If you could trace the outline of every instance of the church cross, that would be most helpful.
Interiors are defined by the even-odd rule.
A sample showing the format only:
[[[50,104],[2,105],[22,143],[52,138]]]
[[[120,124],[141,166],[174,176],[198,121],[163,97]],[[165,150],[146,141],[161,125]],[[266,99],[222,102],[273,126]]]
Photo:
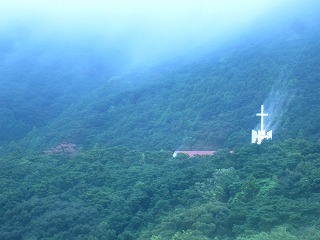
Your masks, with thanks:
[[[261,116],[261,131],[265,130],[264,129],[264,117],[269,115],[267,114],[265,114],[264,111],[264,105],[261,105],[261,113],[256,114],[256,116]]]

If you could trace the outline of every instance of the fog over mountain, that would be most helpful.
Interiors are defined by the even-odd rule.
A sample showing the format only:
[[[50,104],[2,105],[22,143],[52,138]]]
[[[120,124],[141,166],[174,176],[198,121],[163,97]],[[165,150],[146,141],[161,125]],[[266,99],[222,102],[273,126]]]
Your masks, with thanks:
[[[132,1],[102,1],[98,0],[90,1],[44,1],[32,0],[27,2],[16,0],[0,3],[1,32],[5,39],[14,40],[14,45],[10,52],[12,54],[24,48],[34,47],[39,48],[43,47],[42,51],[49,51],[58,47],[59,51],[69,51],[78,52],[87,49],[97,57],[107,55],[115,62],[121,63],[122,68],[126,67],[131,68],[137,66],[154,64],[192,52],[197,52],[202,47],[214,48],[240,37],[253,30],[275,25],[289,18],[308,15],[307,10],[314,1],[265,0],[253,1],[255,0],[201,1],[190,0],[184,1],[148,1],[144,0]],[[52,59],[44,59],[45,62]],[[22,50],[21,54],[26,54]]]
[[[177,1],[149,1],[145,0],[131,1],[102,1],[98,0],[88,1],[44,1],[34,0],[26,1],[15,0],[0,2],[0,82],[2,90],[0,96],[2,118],[0,118],[0,142],[20,139],[34,127],[41,127],[86,96],[101,87],[109,88],[109,83],[123,79],[122,86],[139,82],[140,86],[151,79],[150,75],[141,73],[134,77],[133,72],[142,70],[157,75],[156,71],[152,72],[154,68],[159,72],[178,69],[183,64],[198,64],[207,56],[214,54],[223,62],[230,57],[225,49],[241,49],[245,46],[263,44],[260,40],[268,36],[270,40],[280,37],[297,39],[300,33],[317,28],[317,23],[314,19],[319,11],[318,1],[261,0],[195,1],[197,0]],[[164,70],[157,66],[167,66]],[[129,77],[122,78],[123,74]]]
[[[62,239],[93,240],[178,240],[229,240],[320,239],[320,63],[320,0],[1,0],[0,5],[0,240]],[[272,130],[272,138],[252,145],[252,129],[260,129],[261,122],[257,115],[262,103],[267,115],[263,124],[267,131]],[[173,157],[174,150],[191,151],[205,151],[211,155],[197,155],[191,158],[184,153]]]

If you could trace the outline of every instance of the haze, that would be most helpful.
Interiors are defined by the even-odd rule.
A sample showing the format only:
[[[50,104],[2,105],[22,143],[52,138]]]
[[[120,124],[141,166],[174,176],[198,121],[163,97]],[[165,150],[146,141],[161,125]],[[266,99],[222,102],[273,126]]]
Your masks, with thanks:
[[[199,1],[195,0],[175,1],[164,0],[160,1],[140,0],[101,1],[97,0],[83,1],[42,1],[38,0],[20,1],[1,1],[0,6],[1,31],[3,36],[14,36],[16,42],[20,46],[26,43],[38,44],[45,43],[48,48],[59,45],[76,48],[85,46],[96,52],[113,51],[112,57],[118,56],[131,66],[138,66],[161,62],[197,49],[203,46],[217,46],[244,34],[257,26],[261,22],[271,22],[275,13],[293,14],[291,10],[301,1],[277,0],[229,0],[225,1],[211,0]]]

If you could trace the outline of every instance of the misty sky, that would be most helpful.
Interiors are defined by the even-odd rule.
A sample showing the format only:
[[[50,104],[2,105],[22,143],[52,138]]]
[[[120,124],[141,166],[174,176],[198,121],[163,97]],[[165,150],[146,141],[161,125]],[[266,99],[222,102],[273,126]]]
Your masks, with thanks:
[[[30,30],[29,41],[37,42],[52,40],[72,43],[82,41],[88,41],[93,45],[105,46],[109,48],[121,48],[129,54],[133,63],[139,63],[145,61],[153,61],[173,55],[179,55],[205,44],[217,45],[244,33],[255,27],[262,21],[272,20],[274,14],[282,11],[287,14],[293,4],[302,1],[278,0],[163,0],[158,1],[146,0],[66,0],[62,1],[58,0],[49,1],[43,0],[5,0],[0,2],[0,28],[3,32],[10,31],[13,26],[22,25]]]

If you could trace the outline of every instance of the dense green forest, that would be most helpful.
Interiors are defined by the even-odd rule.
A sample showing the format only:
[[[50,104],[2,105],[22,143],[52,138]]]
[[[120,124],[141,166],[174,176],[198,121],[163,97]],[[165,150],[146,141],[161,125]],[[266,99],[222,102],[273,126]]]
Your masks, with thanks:
[[[290,240],[301,239],[315,240],[320,238],[319,226],[320,222],[320,176],[319,169],[320,159],[319,144],[301,140],[288,140],[280,143],[270,141],[257,145],[249,145],[236,149],[232,152],[228,149],[221,149],[213,156],[209,156],[189,158],[183,155],[173,158],[171,151],[133,151],[126,148],[94,148],[88,151],[80,151],[71,155],[36,155],[29,157],[17,154],[0,159],[1,192],[0,197],[0,239],[154,239],[193,239],[228,239],[249,240],[272,239]]]
[[[300,138],[315,141],[319,140],[319,81],[319,32],[315,18],[311,23],[298,19],[283,26],[256,29],[233,42],[229,42],[219,49],[209,48],[199,51],[198,55],[190,54],[163,64],[143,69],[127,70],[124,63],[126,57],[117,50],[113,50],[90,46],[85,40],[75,46],[47,39],[35,42],[32,34],[25,29],[17,28],[0,40],[1,67],[0,71],[3,90],[0,95],[1,106],[0,127],[1,134],[0,141],[4,147],[2,152],[10,152],[18,146],[24,150],[41,152],[64,142],[76,144],[80,147],[91,148],[97,144],[104,147],[123,146],[138,150],[183,149],[206,149],[241,146],[250,141],[250,132],[259,122],[255,115],[263,102],[270,116],[268,125],[274,130],[275,139]],[[18,44],[22,35],[24,39],[23,44]]]
[[[58,240],[62,239],[105,240],[320,240],[320,234],[320,54],[320,33],[318,11],[316,7],[307,20],[299,17],[281,22],[277,17],[274,23],[260,24],[244,34],[217,46],[212,41],[202,48],[192,49],[187,54],[156,64],[133,68],[129,63],[130,48],[128,39],[115,39],[121,43],[115,47],[111,42],[96,41],[89,37],[74,42],[73,36],[69,39],[38,35],[22,25],[4,32],[0,25],[0,81],[1,86],[0,101],[0,240]],[[269,115],[266,119],[266,128],[273,131],[273,139],[258,144],[250,144],[251,130],[259,128],[258,112],[262,103]],[[214,155],[189,157],[183,154],[172,158],[173,150],[216,150]]]
[[[247,37],[227,48],[212,52],[194,62],[175,65],[165,65],[110,78],[105,85],[99,88],[87,97],[70,107],[44,127],[35,129],[19,144],[25,149],[40,151],[53,147],[63,142],[73,143],[85,148],[90,148],[97,144],[104,147],[125,146],[136,150],[185,149],[206,149],[241,146],[249,142],[251,130],[256,127],[259,120],[255,116],[263,102],[270,116],[268,124],[274,131],[274,139],[298,138],[319,141],[319,101],[318,94],[320,90],[319,83],[319,31],[309,26],[301,27],[297,24],[280,33],[271,31],[262,36]]]

